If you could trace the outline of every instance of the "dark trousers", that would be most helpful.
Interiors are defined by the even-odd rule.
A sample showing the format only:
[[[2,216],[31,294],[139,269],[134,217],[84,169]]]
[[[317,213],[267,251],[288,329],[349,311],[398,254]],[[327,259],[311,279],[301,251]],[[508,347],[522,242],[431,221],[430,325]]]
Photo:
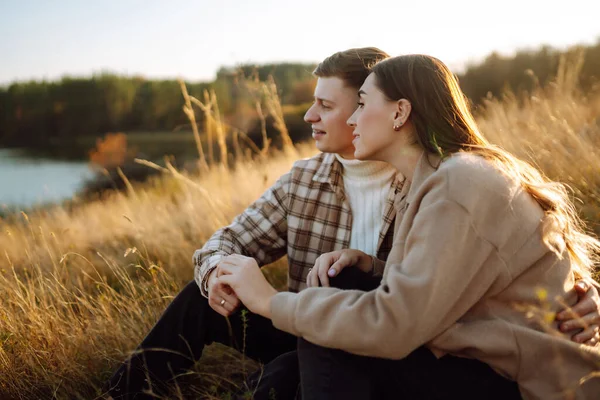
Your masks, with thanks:
[[[477,399],[502,400],[521,399],[518,385],[496,373],[485,363],[475,360],[446,355],[438,360],[426,347],[420,347],[402,360],[392,360],[359,356],[342,351],[319,346],[299,338],[297,353],[300,369],[302,400],[330,400],[335,399],[354,400],[385,399],[404,400],[411,399],[426,400],[459,399],[464,400]]]
[[[109,394],[116,399],[134,399],[157,398],[146,393],[151,390],[153,394],[163,395],[167,393],[167,385],[173,383],[174,378],[190,369],[201,356],[205,346],[217,342],[241,351],[249,358],[268,365],[267,369],[258,371],[248,378],[248,385],[253,392],[255,399],[271,399],[274,392],[277,399],[291,399],[295,397],[299,382],[298,364],[296,354],[297,338],[273,327],[271,321],[253,313],[246,312],[246,329],[240,311],[228,318],[223,317],[210,307],[207,299],[202,296],[196,283],[192,281],[178,294],[134,353],[116,371],[107,384]],[[346,268],[338,277],[331,279],[331,285],[343,289],[355,288],[364,289],[376,287],[377,282],[355,268]],[[293,354],[278,358],[292,351]]]
[[[217,342],[242,351],[242,346],[246,356],[262,363],[268,363],[280,355],[296,348],[297,337],[274,328],[270,320],[249,312],[246,313],[246,329],[240,311],[228,318],[223,317],[210,307],[207,299],[202,296],[196,283],[192,281],[178,294],[134,353],[115,372],[108,383],[110,395],[116,399],[134,399],[157,398],[144,393],[151,389],[153,393],[165,396],[167,384],[172,384],[175,377],[189,370],[200,357],[205,346]]]

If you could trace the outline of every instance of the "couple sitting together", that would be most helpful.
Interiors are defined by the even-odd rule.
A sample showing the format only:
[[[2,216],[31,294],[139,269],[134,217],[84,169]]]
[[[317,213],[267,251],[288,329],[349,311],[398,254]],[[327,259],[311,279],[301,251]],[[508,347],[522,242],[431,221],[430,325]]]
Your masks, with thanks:
[[[199,360],[205,346],[216,341],[233,347],[265,365],[246,382],[255,399],[600,399],[599,296],[591,277],[600,243],[586,232],[564,186],[545,177],[539,170],[489,142],[479,130],[456,78],[439,59],[423,55],[389,56],[377,48],[358,48],[336,53],[317,65],[314,103],[305,115],[321,154],[299,162],[228,226],[218,230],[194,256],[195,279],[180,292],[135,352],[118,369],[108,383],[112,398],[155,398]],[[289,291],[279,293],[266,281],[259,267],[287,255]]]

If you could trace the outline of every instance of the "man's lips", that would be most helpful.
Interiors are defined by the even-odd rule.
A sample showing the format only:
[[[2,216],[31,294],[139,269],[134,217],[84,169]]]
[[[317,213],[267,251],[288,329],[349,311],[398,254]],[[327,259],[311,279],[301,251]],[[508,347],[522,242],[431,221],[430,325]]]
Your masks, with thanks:
[[[326,132],[321,130],[315,129],[313,129],[312,134],[313,132],[313,137],[315,137],[322,136],[326,134]]]

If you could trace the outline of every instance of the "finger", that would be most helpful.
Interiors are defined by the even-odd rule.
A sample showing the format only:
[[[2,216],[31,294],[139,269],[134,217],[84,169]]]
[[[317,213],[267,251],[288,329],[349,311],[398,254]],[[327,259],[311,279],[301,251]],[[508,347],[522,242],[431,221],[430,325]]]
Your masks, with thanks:
[[[230,313],[234,312],[240,304],[238,297],[234,294],[229,294],[225,292],[223,284],[215,284],[215,287],[209,298],[209,304],[211,304],[211,307],[217,311],[223,309]]]
[[[218,282],[220,283],[216,284],[215,299],[219,301],[224,300],[229,304],[230,304],[234,305],[238,300],[237,296],[233,293],[229,287],[224,285],[225,284]],[[225,290],[225,289],[229,289],[229,292]]]
[[[578,329],[586,329],[591,326],[595,324],[600,323],[600,319],[599,319],[597,314],[587,314],[582,317],[578,317],[567,321],[560,324],[560,330],[563,332],[567,332]]]
[[[328,271],[329,278],[330,277],[334,277],[339,274],[342,269],[350,265],[351,260],[350,259],[347,255],[343,254],[342,254],[339,259],[332,264]]]
[[[594,301],[591,297],[586,297],[577,303],[576,305],[572,307],[572,311],[576,314],[580,316],[586,316],[590,314],[595,314],[593,315],[598,316],[598,311],[597,306]]]
[[[595,296],[596,290],[589,290],[593,287],[583,280],[578,280],[574,287],[578,297],[577,303],[572,308],[568,308],[560,312],[556,316],[557,320],[567,320],[578,317],[578,315],[584,315],[594,311],[598,311],[599,307],[595,302]]]
[[[220,302],[219,305],[225,309],[230,313],[232,313],[234,312],[236,308],[234,303],[232,303],[225,301],[224,303]]]
[[[229,286],[235,293],[235,289],[237,286],[237,280],[235,275],[231,274],[227,274],[222,276],[218,278],[218,283],[221,283]]]
[[[232,312],[227,309],[219,304],[219,302],[216,302],[214,299],[212,300],[209,299],[209,306],[216,312],[225,317],[231,316]]]
[[[309,282],[309,286],[312,287],[317,287],[318,285],[318,277],[316,273],[319,267],[321,261],[321,257],[318,257],[315,261],[315,265],[311,268],[307,277],[307,282]]]
[[[237,296],[231,287],[227,285],[222,282],[218,281],[215,285],[217,289],[216,294],[227,301],[231,302],[235,302],[238,298]]]
[[[231,302],[226,302],[231,306],[230,308],[232,312],[235,312],[241,305],[242,304],[239,298],[235,297]]]
[[[212,304],[214,305],[213,309],[223,315],[227,314],[226,317],[235,311],[235,307],[229,303],[227,302],[222,303],[222,300]]]
[[[590,287],[584,280],[578,280],[575,285],[575,289],[577,293],[579,298],[585,296],[588,291],[589,291]]]
[[[223,292],[229,295],[231,295],[236,296],[234,291],[233,291],[231,287],[224,285],[222,285],[222,288]]]
[[[596,347],[600,342],[600,338],[594,338],[585,342],[585,344],[589,346]]]
[[[590,341],[598,341],[600,338],[600,334],[599,330],[598,325],[592,325],[585,329],[581,332],[573,336],[573,340],[579,343],[586,343]]]
[[[571,308],[567,308],[561,311],[556,314],[556,320],[559,321],[572,319],[577,317],[578,316],[574,314],[576,313],[573,313]]]
[[[310,286],[313,287],[318,287],[319,283],[318,282],[318,276],[316,272],[318,269],[318,267],[320,264],[318,260],[317,261],[311,271],[309,275],[310,281]]]
[[[320,286],[325,287],[330,287],[329,282],[328,271],[330,263],[328,262],[322,262],[319,267],[317,271],[317,275],[319,280]]]

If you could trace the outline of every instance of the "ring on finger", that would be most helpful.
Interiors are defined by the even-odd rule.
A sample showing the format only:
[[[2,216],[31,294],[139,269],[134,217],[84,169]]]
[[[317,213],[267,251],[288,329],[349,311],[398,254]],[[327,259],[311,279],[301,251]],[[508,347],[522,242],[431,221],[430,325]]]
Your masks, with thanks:
[[[222,299],[220,303],[221,307],[222,305],[223,307],[226,302],[225,299]]]

